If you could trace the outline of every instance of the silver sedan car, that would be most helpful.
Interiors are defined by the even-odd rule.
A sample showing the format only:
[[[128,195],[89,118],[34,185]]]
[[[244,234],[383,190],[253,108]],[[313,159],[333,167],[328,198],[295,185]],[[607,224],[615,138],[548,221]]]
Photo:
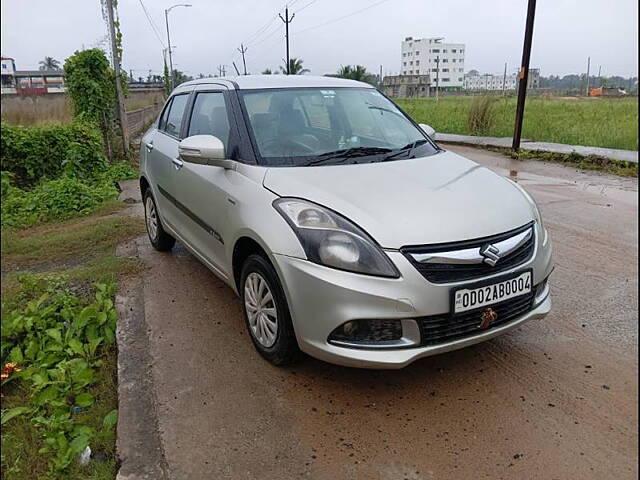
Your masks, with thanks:
[[[355,367],[400,368],[419,358],[468,346],[498,336],[532,319],[541,319],[551,310],[548,279],[553,267],[551,242],[534,201],[521,186],[461,156],[443,149],[432,140],[433,128],[417,124],[388,98],[366,83],[326,77],[265,75],[202,79],[185,83],[174,89],[156,123],[144,135],[140,151],[141,181],[149,239],[156,249],[167,252],[178,240],[240,296],[248,332],[260,355],[277,365],[293,361],[301,351],[326,361]]]

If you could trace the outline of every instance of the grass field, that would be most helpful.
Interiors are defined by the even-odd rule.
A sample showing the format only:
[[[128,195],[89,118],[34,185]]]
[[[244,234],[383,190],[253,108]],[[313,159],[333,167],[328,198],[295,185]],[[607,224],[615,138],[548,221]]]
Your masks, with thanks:
[[[526,103],[523,131],[523,138],[535,141],[545,141],[558,143],[634,150],[638,150],[638,98],[564,98],[528,98]],[[397,103],[417,122],[430,124],[438,132],[446,133],[471,134],[468,125],[468,113],[475,97],[441,97],[437,102],[434,98],[416,99],[396,99]],[[494,124],[482,135],[501,137],[510,137],[513,133],[516,103],[516,99],[512,97],[504,98],[499,97],[493,106]]]
[[[116,244],[140,235],[145,229],[141,219],[117,213],[126,208],[125,204],[113,201],[91,215],[58,222],[52,222],[21,230],[2,231],[1,253],[2,267],[2,342],[5,342],[5,321],[11,310],[24,307],[27,301],[33,301],[42,295],[42,289],[51,282],[61,281],[78,302],[89,302],[96,282],[113,283],[120,277],[138,272],[142,266],[135,260],[116,256]],[[37,423],[31,414],[19,416],[2,425],[1,448],[1,479],[28,480],[40,478],[86,480],[114,480],[118,467],[115,448],[116,436],[115,427],[106,427],[103,422],[107,414],[117,409],[117,352],[114,344],[100,346],[96,358],[100,361],[95,363],[95,379],[84,390],[95,399],[91,406],[71,416],[73,423],[93,431],[89,445],[96,456],[87,466],[81,466],[74,456],[69,468],[51,473],[51,465],[55,460],[56,449],[46,452],[39,450],[47,444],[43,439],[44,424]],[[32,384],[28,379],[19,379],[2,385],[2,412],[13,408],[32,407],[35,395]],[[76,400],[71,395],[65,399],[72,405]]]

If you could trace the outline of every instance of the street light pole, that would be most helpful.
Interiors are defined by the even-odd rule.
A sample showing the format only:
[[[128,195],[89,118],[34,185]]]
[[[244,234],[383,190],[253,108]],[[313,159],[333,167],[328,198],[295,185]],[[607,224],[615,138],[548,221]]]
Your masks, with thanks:
[[[169,12],[174,8],[179,7],[191,7],[191,4],[177,4],[172,6],[165,10],[165,17],[167,36],[167,42],[169,58],[170,78],[170,83],[171,89],[175,88],[175,78],[172,61],[172,52],[170,36],[168,17]]]

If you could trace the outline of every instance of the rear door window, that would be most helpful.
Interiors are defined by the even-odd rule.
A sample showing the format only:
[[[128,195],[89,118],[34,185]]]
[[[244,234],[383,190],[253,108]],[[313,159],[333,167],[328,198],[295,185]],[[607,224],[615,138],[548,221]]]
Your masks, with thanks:
[[[172,102],[168,109],[168,113],[166,116],[166,121],[161,120],[159,128],[168,134],[179,139],[181,130],[185,107],[186,107],[189,96],[189,94],[181,94],[173,97]]]

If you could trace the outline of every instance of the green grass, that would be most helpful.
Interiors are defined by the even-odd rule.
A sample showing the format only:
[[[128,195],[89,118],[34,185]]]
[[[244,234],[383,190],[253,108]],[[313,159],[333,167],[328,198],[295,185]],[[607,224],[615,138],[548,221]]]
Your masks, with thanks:
[[[141,268],[141,263],[134,259],[122,258],[115,255],[116,245],[144,233],[143,220],[118,213],[124,204],[108,202],[94,214],[61,222],[52,222],[22,230],[4,230],[2,236],[2,316],[13,309],[23,308],[27,301],[40,296],[51,278],[61,279],[77,297],[86,298],[93,294],[93,285],[97,282],[114,281],[119,277],[137,273]],[[100,452],[105,460],[93,460],[84,467],[74,461],[61,478],[84,480],[114,480],[117,470],[115,445],[116,430],[100,428],[107,413],[117,408],[117,352],[115,346],[111,346],[102,354],[103,362],[97,372],[97,377],[88,390],[97,401],[77,418],[78,422],[94,427],[98,433],[90,445],[93,452]],[[46,478],[52,456],[38,452],[43,445],[41,434],[26,415],[11,420],[2,426],[2,479],[21,480]],[[3,386],[2,410],[29,404],[31,391],[18,379]],[[29,282],[19,281],[24,276],[32,278]]]
[[[526,104],[523,131],[523,138],[534,141],[542,141],[567,144],[603,147],[632,150],[638,150],[638,98],[555,98],[529,97]],[[470,134],[468,126],[468,113],[474,97],[441,97],[437,102],[434,98],[416,99],[397,99],[397,103],[417,122],[429,124],[440,133]],[[500,137],[511,137],[513,133],[516,103],[516,99],[512,97],[500,98],[495,104],[495,124],[485,135]]]
[[[122,240],[143,233],[143,226],[139,219],[123,216],[106,217],[92,216],[81,221],[67,222],[60,224],[14,232],[8,232],[2,236],[2,244],[3,258],[5,267],[10,267],[14,265],[26,266],[56,262],[63,262],[70,259],[76,261],[89,259],[113,249]]]
[[[98,433],[91,446],[93,452],[102,452],[105,456],[105,461],[93,461],[82,467],[76,462],[69,468],[66,479],[114,480],[116,470],[115,429],[107,430],[101,428],[102,420],[107,413],[117,408],[117,369],[115,348],[110,348],[105,355],[105,361],[98,371],[95,384],[87,390],[97,400],[87,412],[77,415],[77,421],[95,428]],[[27,417],[22,416],[14,419],[2,427],[2,478],[8,480],[30,480],[41,478],[48,470],[48,457],[38,452],[42,445],[40,436]],[[2,402],[2,408],[7,409],[29,404],[30,391],[22,386],[9,384],[6,395]]]

